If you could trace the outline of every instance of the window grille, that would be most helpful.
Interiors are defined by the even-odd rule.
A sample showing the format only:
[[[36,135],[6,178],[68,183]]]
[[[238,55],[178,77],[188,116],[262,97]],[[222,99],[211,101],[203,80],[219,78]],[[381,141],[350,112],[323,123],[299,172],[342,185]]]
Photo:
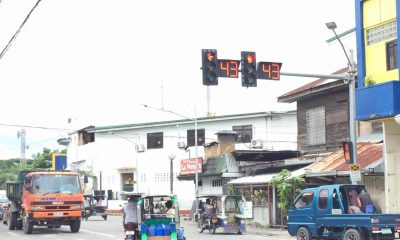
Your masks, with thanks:
[[[380,42],[395,38],[396,38],[397,34],[397,28],[396,21],[394,21],[378,26],[366,30],[366,41],[367,45],[371,45]]]
[[[250,143],[253,137],[252,134],[252,125],[244,125],[240,126],[233,126],[232,129],[234,131],[237,133],[236,140],[236,142],[241,143]]]
[[[325,144],[326,142],[326,136],[325,115],[325,106],[320,106],[307,110],[306,113],[306,140],[307,146],[320,145]]]

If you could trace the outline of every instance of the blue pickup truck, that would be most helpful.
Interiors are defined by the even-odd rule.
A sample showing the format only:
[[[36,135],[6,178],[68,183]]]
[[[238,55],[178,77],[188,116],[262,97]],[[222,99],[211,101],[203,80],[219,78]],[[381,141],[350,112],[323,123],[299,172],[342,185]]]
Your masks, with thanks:
[[[306,240],[315,238],[320,239],[334,239],[353,240],[376,239],[400,239],[400,214],[377,214],[372,205],[367,205],[365,210],[361,208],[362,212],[355,213],[351,213],[351,200],[348,192],[355,191],[359,194],[362,190],[366,191],[365,185],[350,185],[338,184],[336,185],[326,185],[318,187],[305,189],[297,196],[288,212],[288,231],[291,236],[296,236],[297,239]]]

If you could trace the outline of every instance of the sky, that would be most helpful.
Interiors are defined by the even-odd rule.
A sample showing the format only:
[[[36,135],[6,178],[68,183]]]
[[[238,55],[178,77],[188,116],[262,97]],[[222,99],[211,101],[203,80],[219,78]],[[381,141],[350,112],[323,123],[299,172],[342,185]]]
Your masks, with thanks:
[[[297,73],[329,74],[347,65],[347,60],[338,42],[329,43],[325,41],[335,35],[324,24],[333,21],[337,24],[337,34],[355,27],[354,0],[307,0],[303,1],[281,0],[245,0],[202,0],[198,1],[170,0],[149,0],[143,1],[121,0],[42,0],[34,11],[6,53],[0,60],[0,159],[20,157],[20,139],[16,136],[19,130],[26,129],[27,158],[46,147],[52,149],[65,149],[56,143],[58,138],[67,137],[69,132],[91,125],[99,126],[179,119],[177,115],[153,109],[163,108],[191,118],[206,116],[208,112],[218,115],[245,113],[264,111],[283,111],[296,109],[296,104],[278,103],[276,97],[316,79],[281,76],[281,81],[259,80],[256,88],[242,88],[240,78],[219,78],[219,85],[207,87],[202,85],[201,60],[201,49],[217,49],[219,59],[240,60],[240,51],[255,51],[258,61],[282,62],[282,72]],[[5,47],[38,0],[0,0],[0,51]],[[355,49],[355,33],[341,39],[347,50]],[[143,104],[153,107],[144,109]]]

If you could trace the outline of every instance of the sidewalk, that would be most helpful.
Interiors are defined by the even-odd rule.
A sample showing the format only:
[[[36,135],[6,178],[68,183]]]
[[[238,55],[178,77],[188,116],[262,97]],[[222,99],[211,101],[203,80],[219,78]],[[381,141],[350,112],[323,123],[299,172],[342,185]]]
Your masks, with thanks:
[[[276,239],[293,239],[288,233],[287,229],[285,227],[284,229],[278,228],[260,228],[254,227],[250,225],[246,225],[246,234],[253,235],[260,235],[265,236],[276,237]],[[182,220],[180,225],[185,225],[193,227],[197,226],[196,222],[189,220]]]

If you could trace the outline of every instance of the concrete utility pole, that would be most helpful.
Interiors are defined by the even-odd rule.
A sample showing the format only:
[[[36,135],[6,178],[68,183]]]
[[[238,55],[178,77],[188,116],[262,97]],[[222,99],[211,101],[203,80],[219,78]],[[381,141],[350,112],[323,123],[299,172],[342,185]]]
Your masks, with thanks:
[[[17,132],[17,137],[20,138],[20,165],[23,164],[25,164],[25,158],[26,142],[26,130],[24,129],[20,129],[22,130]]]

